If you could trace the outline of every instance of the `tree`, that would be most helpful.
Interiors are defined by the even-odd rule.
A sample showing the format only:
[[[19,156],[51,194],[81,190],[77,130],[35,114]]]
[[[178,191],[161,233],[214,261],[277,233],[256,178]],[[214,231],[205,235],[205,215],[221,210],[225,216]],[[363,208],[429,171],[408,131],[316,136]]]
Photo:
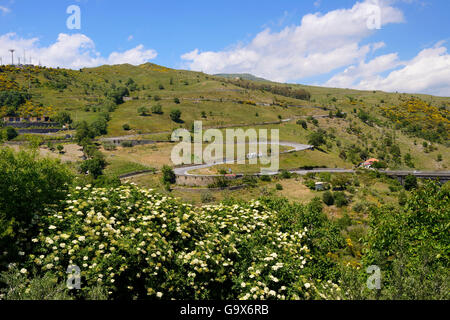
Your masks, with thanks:
[[[153,112],[151,113],[158,114],[163,114],[161,103],[160,105],[159,103],[153,106],[152,107],[151,111]]]
[[[96,179],[103,174],[103,170],[106,166],[107,165],[106,161],[104,157],[101,153],[97,151],[93,157],[94,158],[86,160],[81,163],[80,168],[81,173],[87,174],[91,175],[94,179]]]
[[[65,111],[61,111],[55,116],[53,120],[61,125],[71,124],[73,121],[69,113]]]
[[[170,117],[172,121],[177,122],[181,122],[181,111],[179,109],[175,109],[170,112]]]
[[[301,125],[303,129],[307,130],[308,126],[307,127],[307,122],[304,120],[298,120],[297,123],[297,125]]]
[[[3,131],[4,140],[5,138],[8,141],[12,140],[18,136],[18,134],[15,128],[11,127],[6,127]]]
[[[172,184],[176,182],[176,176],[173,170],[170,166],[164,165],[162,168],[162,172],[163,176],[162,177],[162,181],[164,184],[169,183],[167,184]]]
[[[58,145],[56,146],[58,147],[56,147],[58,151],[61,155],[62,152],[63,154],[64,146],[60,144]]]
[[[417,181],[417,177],[411,174],[410,174],[406,176],[404,183],[404,188],[409,191],[413,189],[416,189],[418,185]]]
[[[15,152],[9,148],[4,148],[0,150],[0,212],[4,213],[9,217],[19,219],[31,218],[32,214],[42,209],[43,204],[53,204],[63,198],[72,179],[72,176],[67,168],[58,159],[44,158],[40,158],[38,154],[35,150],[31,150]]]
[[[76,127],[75,139],[80,146],[81,144],[81,142],[87,138],[88,139],[92,139],[95,137],[95,133],[90,127],[86,121],[83,121],[79,123],[78,124]]]
[[[180,104],[180,102],[179,98],[175,97],[174,100],[174,101],[176,104]]]
[[[311,146],[312,145],[317,148],[326,143],[325,134],[321,131],[316,131],[309,135],[308,142]]]
[[[149,110],[145,106],[141,106],[143,107],[138,108],[138,114],[142,116],[144,116],[148,115]]]
[[[343,192],[335,192],[333,195],[335,202],[337,207],[342,207],[348,204],[348,200]]]

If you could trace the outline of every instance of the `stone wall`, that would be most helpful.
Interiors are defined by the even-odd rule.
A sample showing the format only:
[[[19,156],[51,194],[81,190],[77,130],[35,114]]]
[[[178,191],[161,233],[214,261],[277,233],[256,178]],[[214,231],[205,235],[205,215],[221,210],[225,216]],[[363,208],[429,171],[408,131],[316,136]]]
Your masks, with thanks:
[[[176,180],[176,184],[186,186],[204,187],[210,185],[214,183],[218,177],[223,177],[221,176],[216,176],[212,175],[208,176],[205,175],[201,176],[181,175],[177,175]],[[240,178],[242,178],[242,175],[237,175],[235,176],[225,176],[225,179],[232,180]]]

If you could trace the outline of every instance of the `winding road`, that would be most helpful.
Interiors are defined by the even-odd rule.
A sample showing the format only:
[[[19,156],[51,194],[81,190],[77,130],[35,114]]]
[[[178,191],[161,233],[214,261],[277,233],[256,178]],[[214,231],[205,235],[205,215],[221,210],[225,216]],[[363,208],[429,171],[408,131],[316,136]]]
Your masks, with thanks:
[[[189,173],[191,170],[207,168],[213,166],[223,164],[233,164],[237,162],[234,158],[232,159],[225,159],[222,161],[207,164],[179,167],[174,169],[175,175],[195,176],[199,175]],[[292,142],[288,142],[280,141],[278,145],[283,146],[291,147],[292,149],[281,152],[279,153],[282,154],[312,149],[313,149],[313,145],[308,145]],[[279,172],[271,172],[270,175],[274,175]]]

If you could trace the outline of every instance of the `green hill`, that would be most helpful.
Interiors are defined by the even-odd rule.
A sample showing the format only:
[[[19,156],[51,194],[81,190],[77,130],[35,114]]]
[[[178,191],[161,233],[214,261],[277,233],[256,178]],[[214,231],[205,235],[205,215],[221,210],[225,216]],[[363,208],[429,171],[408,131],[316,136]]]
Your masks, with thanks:
[[[230,79],[238,79],[254,81],[269,81],[263,78],[257,77],[251,74],[245,73],[241,74],[215,74],[215,76]]]
[[[202,120],[205,127],[217,127],[233,125],[245,126],[277,122],[281,119],[291,119],[286,122],[269,125],[280,129],[280,139],[305,143],[310,142],[311,134],[315,132],[323,138],[319,148],[323,154],[319,158],[330,167],[335,167],[338,158],[352,166],[372,156],[385,161],[390,168],[445,169],[449,166],[450,98],[416,94],[389,93],[378,91],[363,91],[246,80],[207,75],[203,73],[172,69],[148,63],[139,66],[125,65],[105,66],[77,70],[55,69],[36,67],[17,68],[6,66],[0,68],[0,116],[28,114],[43,114],[53,116],[62,111],[68,111],[75,123],[85,120],[89,123],[104,123],[104,128],[98,132],[108,137],[135,134],[148,134],[167,139],[167,133],[178,127],[191,128],[194,120]],[[177,109],[181,111],[181,120],[176,122],[171,119],[170,112]],[[124,125],[128,125],[131,130],[124,130]],[[295,166],[295,161],[289,160],[290,165]],[[324,116],[313,120],[312,116]]]

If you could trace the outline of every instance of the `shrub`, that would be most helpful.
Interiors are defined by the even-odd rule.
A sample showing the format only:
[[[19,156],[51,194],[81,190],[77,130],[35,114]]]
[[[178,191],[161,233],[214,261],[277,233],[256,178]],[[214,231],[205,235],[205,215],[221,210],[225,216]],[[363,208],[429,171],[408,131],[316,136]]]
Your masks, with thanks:
[[[121,146],[125,148],[129,148],[133,147],[133,143],[130,141],[123,141],[122,143],[121,141]]]
[[[305,120],[297,120],[297,125],[301,125],[303,129],[307,130],[306,129],[308,128],[307,123]]]
[[[129,124],[125,124],[122,126],[123,130],[127,131],[131,130],[130,125]]]
[[[293,176],[292,175],[289,171],[285,170],[282,170],[280,174],[280,178],[285,179],[289,179]]]
[[[277,185],[276,183],[276,190],[280,190],[279,191],[283,190],[283,186],[282,185],[278,183]]]
[[[215,199],[215,198],[212,194],[211,192],[204,192],[203,194],[202,192],[201,198],[201,202],[204,203],[209,203],[214,201]]]
[[[318,132],[314,132],[308,136],[308,144],[312,145],[317,148],[326,143],[326,139],[325,135],[323,131],[316,131]]]
[[[60,154],[63,153],[64,149],[64,146],[60,144],[58,145],[56,146],[58,147],[56,147],[58,151]]]
[[[18,136],[18,134],[15,128],[11,127],[6,127],[3,131],[3,135],[4,139],[8,141],[12,140]]]
[[[112,151],[116,150],[116,148],[115,144],[114,144],[110,142],[107,142],[103,143],[103,148],[108,151]]]
[[[252,299],[255,292],[251,289],[263,280],[269,290],[258,292],[258,298],[301,299],[318,297],[313,276],[310,269],[312,255],[308,246],[307,229],[296,228],[280,220],[279,216],[259,202],[251,201],[247,203],[212,206],[197,208],[162,195],[152,193],[148,190],[128,185],[116,188],[102,189],[87,187],[74,190],[65,203],[64,218],[59,220],[59,210],[52,210],[41,220],[41,232],[36,239],[34,254],[24,266],[28,270],[36,269],[39,273],[52,272],[58,276],[59,281],[65,280],[68,263],[83,267],[83,284],[79,297],[87,299],[87,289],[101,284],[110,299],[219,299]],[[97,235],[93,230],[101,230]]]
[[[180,99],[176,97],[174,99],[174,103],[179,104],[180,104]]]
[[[163,183],[167,183],[172,184],[176,182],[176,176],[173,170],[170,166],[164,165],[162,169],[162,175],[163,173],[162,179]]]
[[[147,116],[149,111],[148,108],[144,107],[146,106],[141,106],[143,107],[138,108],[138,114],[142,116]]]
[[[163,114],[162,107],[160,104],[159,104],[152,106],[152,110],[151,108],[152,113],[157,114]]]
[[[335,192],[333,196],[334,197],[334,201],[337,207],[342,207],[348,204],[348,200],[343,192]]]
[[[404,183],[404,188],[409,191],[413,189],[417,188],[418,185],[416,176],[410,174],[405,178]]]
[[[179,109],[175,109],[170,112],[170,117],[172,121],[176,122],[180,122],[181,120],[181,111]]]
[[[266,175],[262,175],[259,177],[261,181],[268,182],[270,182],[272,180],[271,177],[272,176]]]
[[[325,191],[322,196],[322,199],[325,204],[329,206],[330,206],[334,204],[334,199],[333,194],[329,191]]]
[[[103,174],[103,170],[106,166],[107,165],[106,161],[101,153],[97,152],[92,158],[84,161],[80,164],[80,172],[85,174],[89,174],[91,176],[95,179],[102,175]]]

